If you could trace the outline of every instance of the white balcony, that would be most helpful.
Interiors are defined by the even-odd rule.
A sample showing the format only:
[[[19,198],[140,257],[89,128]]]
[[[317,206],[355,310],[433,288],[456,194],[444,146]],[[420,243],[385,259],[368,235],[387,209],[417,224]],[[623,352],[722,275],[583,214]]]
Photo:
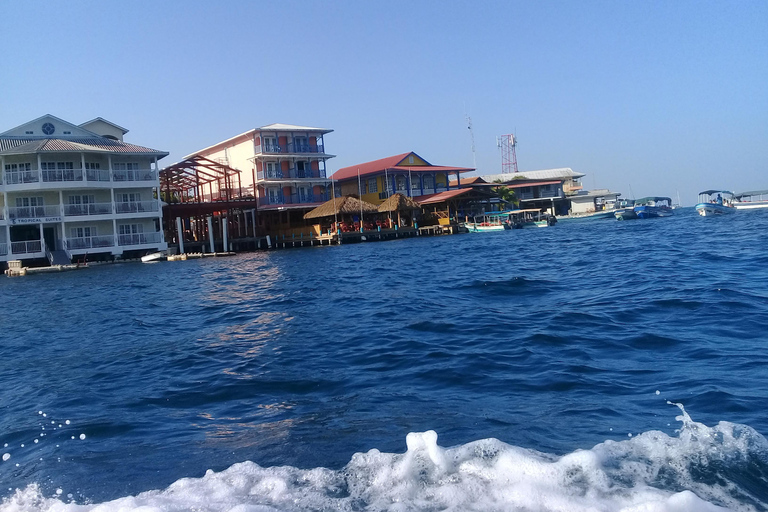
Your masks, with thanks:
[[[115,239],[114,235],[102,235],[100,236],[95,236],[75,238],[70,238],[66,240],[65,245],[67,250],[72,251],[87,249],[111,247],[115,246]]]
[[[8,207],[9,219],[13,220],[20,219],[34,219],[50,217],[59,217],[61,214],[60,205],[45,205],[43,206],[13,207]]]
[[[42,253],[42,243],[39,239],[34,241],[11,242],[11,246],[12,254],[27,254]]]
[[[142,182],[153,181],[157,180],[157,175],[156,171],[149,169],[144,169],[140,170],[113,170],[113,180],[116,182],[135,182],[137,181]]]
[[[151,212],[157,212],[159,208],[157,200],[152,200],[150,201],[142,201],[120,202],[115,202],[115,213],[120,214],[134,213]]]
[[[147,233],[125,234],[118,235],[118,246],[124,246],[141,245],[162,243],[162,233],[158,232],[153,233]]]
[[[11,172],[6,172],[4,176],[4,182],[6,185],[10,185],[32,183],[38,183],[40,180],[40,173],[36,170],[31,171]]]
[[[71,205],[64,205],[64,215],[68,217],[71,216],[107,215],[113,213],[112,207],[112,203],[87,203],[89,204]]]
[[[41,171],[43,182],[66,182],[83,181],[83,170],[79,168],[77,169],[67,169],[45,170]]]

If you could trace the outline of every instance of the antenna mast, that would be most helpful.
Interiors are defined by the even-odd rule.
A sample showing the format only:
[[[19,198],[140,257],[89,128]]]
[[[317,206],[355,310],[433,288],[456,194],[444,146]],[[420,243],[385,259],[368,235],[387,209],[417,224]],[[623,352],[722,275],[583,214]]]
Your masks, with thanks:
[[[508,134],[497,137],[497,146],[500,148],[502,161],[502,174],[518,173],[518,169],[516,155],[516,147],[517,141],[514,134]]]
[[[477,167],[476,159],[475,142],[471,117],[466,114],[466,118],[471,138],[471,148],[473,155],[473,167],[476,171]]]

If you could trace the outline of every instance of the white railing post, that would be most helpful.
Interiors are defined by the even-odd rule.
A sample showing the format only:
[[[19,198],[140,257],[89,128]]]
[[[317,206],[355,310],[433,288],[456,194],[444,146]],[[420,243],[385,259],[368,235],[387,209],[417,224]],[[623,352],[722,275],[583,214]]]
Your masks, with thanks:
[[[177,217],[176,220],[177,233],[179,245],[179,253],[184,255],[184,234],[182,228],[182,222],[181,217]]]

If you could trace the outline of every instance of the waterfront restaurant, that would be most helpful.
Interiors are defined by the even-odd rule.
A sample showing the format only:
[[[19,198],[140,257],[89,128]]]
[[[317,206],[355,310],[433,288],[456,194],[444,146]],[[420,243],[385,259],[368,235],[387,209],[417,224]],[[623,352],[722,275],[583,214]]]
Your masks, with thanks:
[[[162,211],[157,198],[158,182],[158,161],[168,153],[124,142],[123,138],[128,130],[99,117],[78,126],[51,115],[46,115],[0,134],[0,263],[12,260],[27,260],[31,263],[66,264],[76,261],[135,257],[167,248],[162,231]]]
[[[400,193],[421,203],[420,197],[429,196],[456,188],[450,186],[450,176],[454,175],[459,183],[461,182],[460,174],[475,170],[469,168],[432,165],[414,152],[410,152],[339,169],[330,177],[337,182],[337,189],[343,195],[355,194],[360,196],[362,200],[377,205],[382,203],[395,193]]]

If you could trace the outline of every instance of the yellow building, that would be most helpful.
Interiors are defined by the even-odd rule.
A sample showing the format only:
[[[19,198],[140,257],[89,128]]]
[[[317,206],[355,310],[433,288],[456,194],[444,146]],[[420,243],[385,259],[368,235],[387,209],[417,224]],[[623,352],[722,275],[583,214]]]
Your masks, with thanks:
[[[414,152],[410,152],[339,169],[330,177],[337,182],[337,194],[339,188],[342,195],[356,194],[365,201],[379,205],[394,193],[400,193],[419,201],[435,194],[457,188],[461,182],[460,174],[475,170],[468,168],[432,165]],[[449,177],[453,175],[459,184],[452,184]]]

